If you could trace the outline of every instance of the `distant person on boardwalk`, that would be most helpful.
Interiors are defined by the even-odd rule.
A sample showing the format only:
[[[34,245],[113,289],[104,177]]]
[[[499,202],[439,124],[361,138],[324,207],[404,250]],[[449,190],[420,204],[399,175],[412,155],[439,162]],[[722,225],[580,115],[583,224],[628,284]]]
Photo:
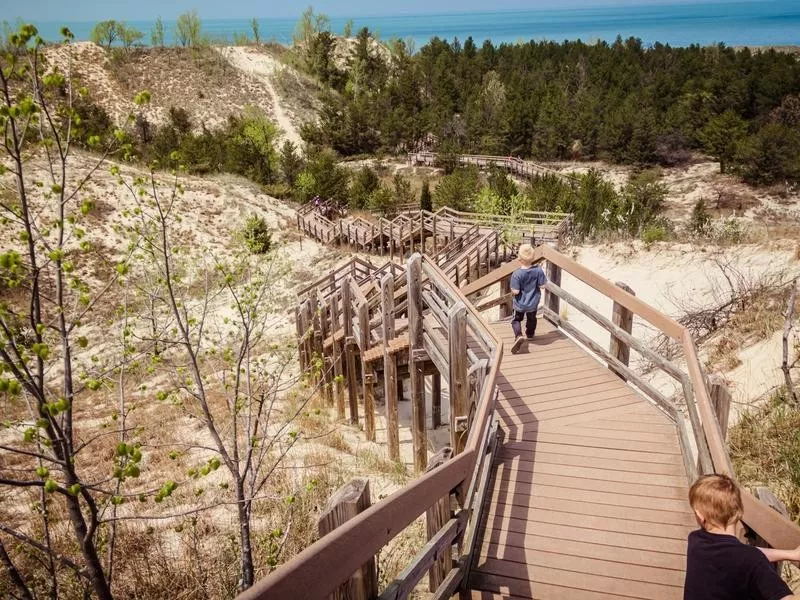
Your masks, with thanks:
[[[691,532],[688,539],[687,564],[684,591],[684,600],[732,600],[736,599],[781,600],[798,600],[800,596],[795,596],[770,563],[784,560],[800,561],[800,547],[793,550],[780,550],[754,547],[741,543],[736,536],[736,527],[743,514],[741,492],[733,479],[723,475],[708,475],[700,478],[690,488],[689,501],[701,529]]]
[[[514,313],[512,321],[512,328],[516,338],[510,351],[514,354],[519,352],[526,340],[530,340],[534,338],[537,322],[536,315],[541,296],[540,288],[546,284],[546,276],[541,268],[533,265],[534,250],[530,244],[521,244],[518,253],[518,259],[522,266],[514,271],[511,278],[510,285],[513,296],[513,307]],[[525,339],[522,335],[521,323],[524,318],[526,322]]]

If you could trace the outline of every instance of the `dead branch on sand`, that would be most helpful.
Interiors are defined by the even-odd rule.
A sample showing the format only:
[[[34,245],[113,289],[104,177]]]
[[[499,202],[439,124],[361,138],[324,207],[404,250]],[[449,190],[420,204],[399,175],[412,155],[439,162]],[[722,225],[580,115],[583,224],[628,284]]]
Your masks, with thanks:
[[[796,301],[797,291],[797,279],[795,279],[792,284],[786,312],[782,338],[782,363],[781,367],[784,374],[785,382],[790,403],[796,407],[798,403],[798,399],[791,376],[791,369],[799,362],[796,356],[790,365],[789,360],[789,340],[793,326],[794,309]]]

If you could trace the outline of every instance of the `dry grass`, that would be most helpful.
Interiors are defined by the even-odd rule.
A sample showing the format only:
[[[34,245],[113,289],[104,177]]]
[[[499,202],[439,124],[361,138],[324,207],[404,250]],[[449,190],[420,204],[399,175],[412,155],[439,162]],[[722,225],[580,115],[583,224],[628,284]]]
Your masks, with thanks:
[[[728,335],[723,335],[712,347],[705,365],[707,370],[712,371],[717,370],[730,371],[742,364],[738,354],[740,348],[738,342]]]
[[[409,482],[410,475],[405,464],[392,461],[380,456],[370,449],[362,449],[357,455],[359,471],[378,473],[388,476],[395,484],[403,485]]]
[[[762,486],[768,487],[784,504],[793,520],[800,520],[800,408],[789,406],[784,390],[780,390],[765,404],[742,413],[739,422],[729,431],[729,449],[735,472],[743,486],[751,488]],[[784,576],[796,585],[800,580],[800,571],[785,567]]]
[[[744,484],[750,486],[764,485],[770,488],[785,504],[793,519],[800,517],[800,427],[800,409],[791,407],[786,400],[785,393],[781,391],[771,398],[768,403],[741,414],[740,420],[731,430],[729,436],[729,445],[731,456],[736,472]]]

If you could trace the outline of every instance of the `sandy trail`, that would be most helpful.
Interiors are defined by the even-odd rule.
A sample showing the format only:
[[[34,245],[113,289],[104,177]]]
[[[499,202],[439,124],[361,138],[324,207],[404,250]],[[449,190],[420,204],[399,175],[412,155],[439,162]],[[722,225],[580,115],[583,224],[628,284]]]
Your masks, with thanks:
[[[284,138],[292,142],[302,151],[303,141],[297,129],[283,106],[281,101],[272,82],[272,78],[282,66],[278,61],[271,57],[244,46],[234,46],[230,47],[217,48],[232,65],[246,73],[259,79],[265,84],[272,98],[274,111],[274,116]]]

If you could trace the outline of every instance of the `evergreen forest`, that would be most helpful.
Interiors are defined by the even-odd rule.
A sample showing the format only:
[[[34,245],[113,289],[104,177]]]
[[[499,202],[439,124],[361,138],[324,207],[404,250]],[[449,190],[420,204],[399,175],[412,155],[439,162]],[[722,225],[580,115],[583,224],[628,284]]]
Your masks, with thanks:
[[[436,38],[415,52],[412,44],[393,39],[387,52],[380,52],[366,27],[358,33],[356,48],[346,69],[340,69],[332,56],[336,38],[326,30],[307,32],[296,49],[303,68],[330,86],[319,124],[305,129],[306,140],[330,147],[345,156],[385,151],[392,153],[418,149],[516,156],[541,160],[600,159],[624,164],[673,166],[687,161],[695,150],[717,159],[723,172],[737,172],[753,184],[767,184],[800,179],[800,62],[797,55],[773,50],[755,51],[719,46],[674,48],[660,43],[648,48],[635,38],[590,44],[578,41],[477,45],[472,39],[448,41]]]

